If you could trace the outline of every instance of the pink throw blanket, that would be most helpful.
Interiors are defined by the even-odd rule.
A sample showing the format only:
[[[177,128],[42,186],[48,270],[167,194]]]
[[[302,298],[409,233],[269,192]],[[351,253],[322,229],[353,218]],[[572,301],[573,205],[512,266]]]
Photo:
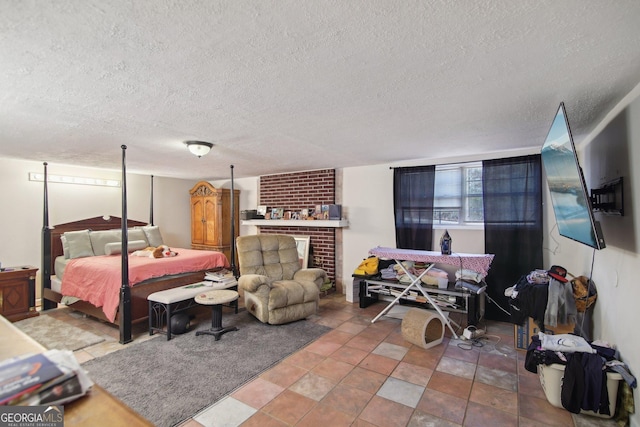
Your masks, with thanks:
[[[122,281],[121,268],[121,257],[117,255],[79,258],[70,260],[65,269],[61,286],[62,295],[77,297],[98,307],[102,307],[105,314],[112,323],[115,319],[120,299],[119,294]],[[218,267],[229,267],[229,263],[224,253],[213,251],[180,249],[173,249],[178,252],[178,256],[166,258],[129,257],[129,285],[133,286],[143,281],[168,275],[211,269]]]

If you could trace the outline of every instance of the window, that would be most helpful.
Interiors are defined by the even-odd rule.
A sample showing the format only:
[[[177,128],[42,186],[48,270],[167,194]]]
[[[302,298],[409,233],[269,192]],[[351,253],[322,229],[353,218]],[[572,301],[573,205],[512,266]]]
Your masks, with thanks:
[[[470,163],[450,165],[436,166],[434,190],[434,201],[433,224],[450,225],[454,224],[463,225],[483,225],[482,164],[478,162]]]

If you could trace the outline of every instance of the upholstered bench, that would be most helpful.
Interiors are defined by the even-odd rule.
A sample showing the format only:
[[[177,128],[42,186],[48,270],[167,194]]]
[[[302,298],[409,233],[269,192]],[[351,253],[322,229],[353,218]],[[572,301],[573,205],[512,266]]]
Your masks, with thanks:
[[[167,340],[171,340],[171,316],[177,313],[185,311],[195,305],[194,297],[200,294],[211,290],[228,289],[233,289],[237,290],[237,282],[235,281],[223,284],[218,284],[204,281],[153,293],[147,297],[149,306],[149,335],[153,335],[155,332],[166,333]],[[237,313],[238,307],[236,302],[235,308]],[[166,326],[166,332],[163,326]]]

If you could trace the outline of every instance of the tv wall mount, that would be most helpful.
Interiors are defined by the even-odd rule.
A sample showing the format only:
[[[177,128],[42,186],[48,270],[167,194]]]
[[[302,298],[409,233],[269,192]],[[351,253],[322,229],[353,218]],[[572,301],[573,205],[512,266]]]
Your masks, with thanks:
[[[596,212],[601,212],[606,214],[624,216],[623,179],[624,178],[620,177],[605,184],[601,188],[591,190],[591,200],[592,210]]]

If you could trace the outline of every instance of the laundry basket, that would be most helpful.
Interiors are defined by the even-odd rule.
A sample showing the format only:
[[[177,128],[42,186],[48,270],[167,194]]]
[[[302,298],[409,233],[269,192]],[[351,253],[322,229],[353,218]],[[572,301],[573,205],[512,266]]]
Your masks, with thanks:
[[[561,394],[562,382],[564,375],[565,366],[560,364],[553,364],[549,365],[538,365],[539,378],[546,397],[553,406],[564,409],[561,402]],[[603,418],[610,418],[615,414],[619,381],[623,379],[620,374],[613,372],[607,372],[607,387],[609,398],[609,403],[610,415],[602,414],[591,411],[582,410],[581,414],[590,415]]]

